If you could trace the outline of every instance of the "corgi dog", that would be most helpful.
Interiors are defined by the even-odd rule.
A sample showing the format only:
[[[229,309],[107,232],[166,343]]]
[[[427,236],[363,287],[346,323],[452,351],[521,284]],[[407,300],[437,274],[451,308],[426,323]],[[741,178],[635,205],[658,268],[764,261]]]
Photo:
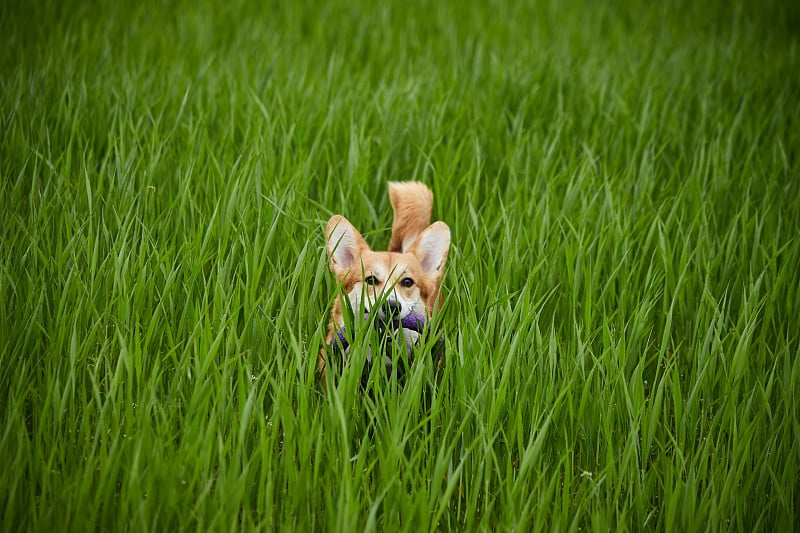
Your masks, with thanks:
[[[449,228],[444,222],[438,221],[430,224],[434,194],[427,186],[419,182],[388,182],[389,197],[394,213],[390,243],[388,251],[372,251],[356,228],[344,216],[336,215],[328,221],[325,234],[329,265],[344,293],[337,295],[334,302],[326,341],[328,346],[344,324],[342,297],[347,297],[350,309],[361,309],[381,320],[393,319],[401,321],[418,316],[428,320],[441,304],[440,292],[443,271],[448,255],[451,236]],[[319,356],[318,369],[325,384],[325,352]]]

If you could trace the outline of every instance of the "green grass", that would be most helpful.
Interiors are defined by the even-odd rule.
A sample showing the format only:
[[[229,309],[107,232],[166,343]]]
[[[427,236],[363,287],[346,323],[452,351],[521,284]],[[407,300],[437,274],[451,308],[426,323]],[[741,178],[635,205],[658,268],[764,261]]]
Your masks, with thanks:
[[[3,2],[0,12],[0,524],[3,530],[408,530],[790,530],[800,526],[800,11],[795,4],[706,2],[374,2]],[[424,180],[436,193],[434,212],[453,232],[442,321],[448,358],[441,376],[419,361],[403,389],[388,381],[369,399],[358,391],[359,364],[346,365],[339,383],[323,396],[314,370],[336,284],[326,265],[323,230],[329,215],[344,214],[379,248],[388,244],[391,216],[385,181]]]

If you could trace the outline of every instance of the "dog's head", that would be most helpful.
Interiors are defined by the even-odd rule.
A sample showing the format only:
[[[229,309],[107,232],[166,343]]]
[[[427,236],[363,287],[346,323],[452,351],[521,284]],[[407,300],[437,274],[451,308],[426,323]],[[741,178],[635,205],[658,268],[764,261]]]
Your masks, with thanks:
[[[422,231],[405,253],[372,251],[356,228],[342,216],[336,215],[329,220],[326,230],[326,240],[330,267],[346,294],[352,309],[362,309],[383,319],[392,316],[401,320],[412,313],[430,316],[434,309],[439,295],[442,275],[450,245],[450,230],[444,222],[435,222]],[[333,321],[336,326],[343,326],[342,305],[337,296],[333,311]]]

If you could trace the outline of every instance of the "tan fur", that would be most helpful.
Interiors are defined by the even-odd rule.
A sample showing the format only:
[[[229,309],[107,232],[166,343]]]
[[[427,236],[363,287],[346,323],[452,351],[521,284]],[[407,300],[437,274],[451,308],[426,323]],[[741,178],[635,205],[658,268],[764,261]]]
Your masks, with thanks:
[[[419,182],[388,182],[390,201],[394,211],[394,219],[392,227],[392,235],[388,249],[391,252],[406,252],[415,239],[430,223],[433,201],[433,193],[428,187]]]
[[[420,182],[389,182],[388,187],[394,214],[389,250],[385,252],[372,251],[356,228],[342,216],[336,215],[329,220],[326,229],[326,238],[329,260],[329,266],[351,301],[366,295],[368,302],[387,291],[401,303],[405,312],[416,311],[430,317],[440,301],[441,279],[450,244],[450,230],[444,222],[430,223],[433,195],[429,188]],[[336,330],[344,324],[340,296],[336,295],[326,342],[330,343]],[[318,360],[318,367],[324,378],[324,351]],[[374,275],[379,283],[372,285],[365,285],[365,278]],[[405,278],[413,279],[413,286],[405,287],[400,282]]]

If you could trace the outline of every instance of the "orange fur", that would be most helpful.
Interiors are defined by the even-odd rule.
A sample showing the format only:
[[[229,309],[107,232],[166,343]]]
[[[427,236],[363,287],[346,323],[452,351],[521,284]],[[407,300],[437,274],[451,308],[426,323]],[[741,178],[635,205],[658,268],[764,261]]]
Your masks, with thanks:
[[[432,212],[433,194],[429,188],[420,182],[388,182],[390,201],[394,211],[394,219],[392,227],[392,234],[388,251],[393,252],[404,252],[408,250],[415,239],[429,224]]]
[[[450,246],[450,230],[444,222],[430,223],[433,195],[429,188],[420,182],[389,182],[388,187],[394,214],[389,250],[385,252],[372,251],[356,228],[342,216],[336,215],[329,220],[326,229],[326,240],[330,267],[352,304],[360,301],[366,309],[385,292],[398,302],[403,313],[418,312],[430,317],[440,301],[441,279]],[[340,295],[336,295],[326,341],[330,343],[336,330],[344,324]],[[317,362],[324,379],[324,351]],[[411,280],[411,285],[407,286],[406,280]]]

